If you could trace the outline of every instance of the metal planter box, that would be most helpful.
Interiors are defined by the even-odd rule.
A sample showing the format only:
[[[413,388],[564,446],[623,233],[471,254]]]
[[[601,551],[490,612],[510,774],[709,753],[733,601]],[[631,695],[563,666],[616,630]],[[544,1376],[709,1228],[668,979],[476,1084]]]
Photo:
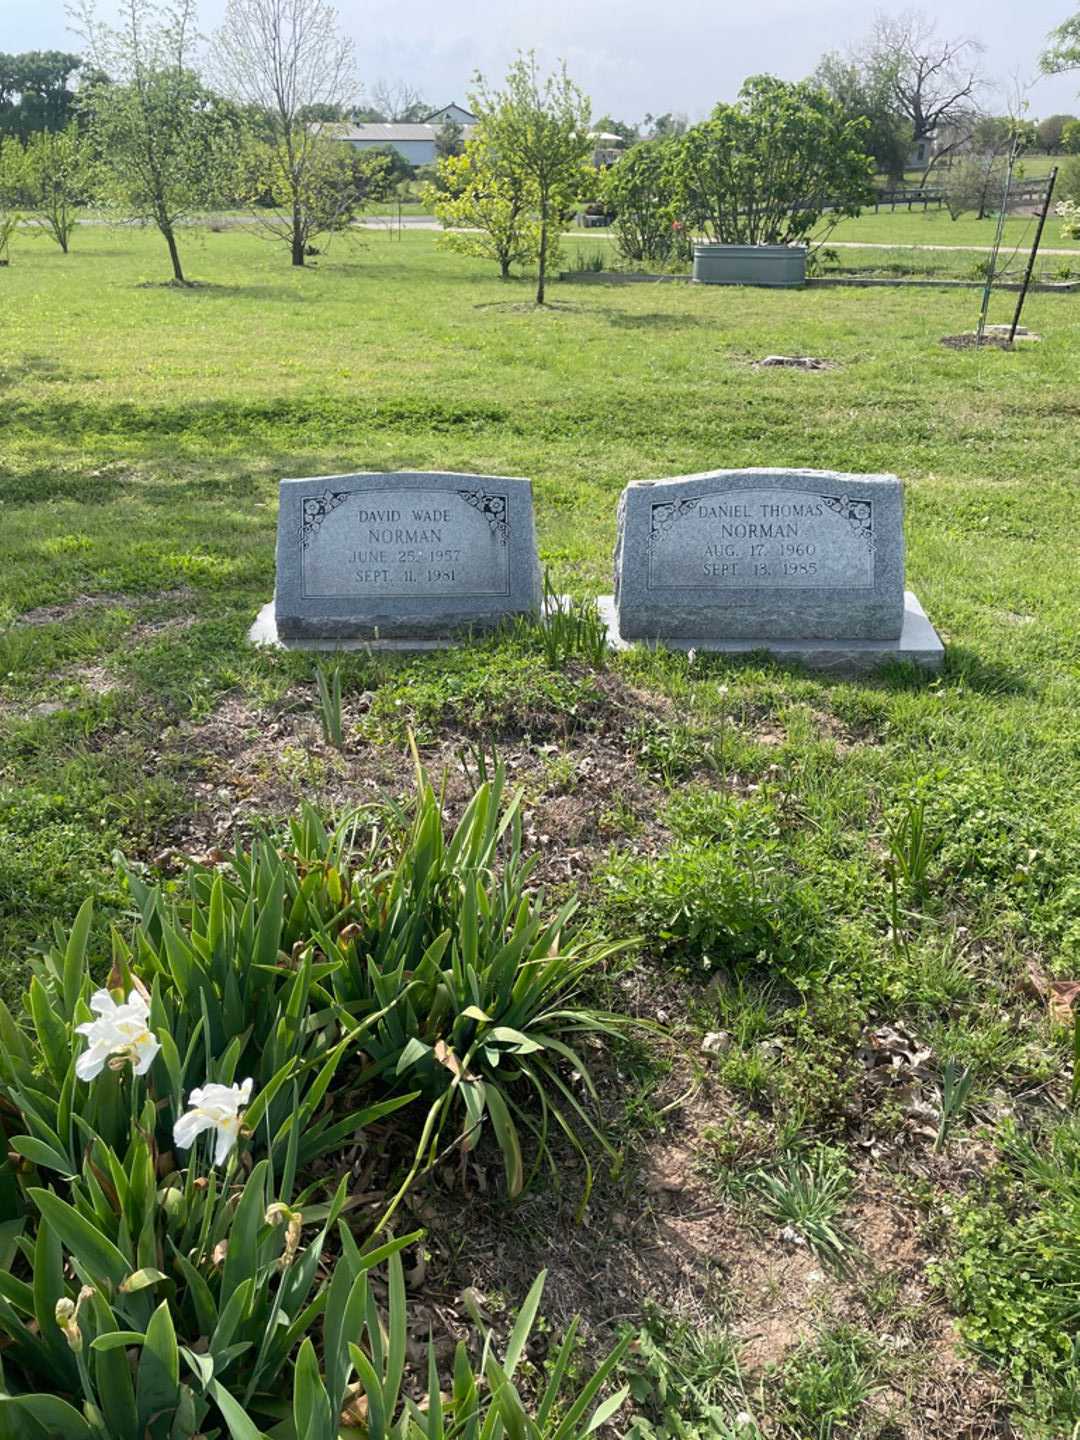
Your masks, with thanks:
[[[796,287],[804,284],[806,277],[806,247],[770,245],[751,246],[711,243],[694,244],[693,255],[693,280],[700,283],[784,287]]]

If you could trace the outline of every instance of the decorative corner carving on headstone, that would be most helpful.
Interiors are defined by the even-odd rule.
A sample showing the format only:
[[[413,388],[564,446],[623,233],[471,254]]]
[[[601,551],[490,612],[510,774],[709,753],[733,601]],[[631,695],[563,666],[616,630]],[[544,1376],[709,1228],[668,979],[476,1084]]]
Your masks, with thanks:
[[[465,502],[478,511],[487,521],[490,528],[504,546],[510,539],[510,526],[507,511],[507,498],[502,495],[492,494],[482,490],[459,490],[458,493]]]
[[[870,552],[875,549],[875,540],[873,522],[873,502],[869,500],[852,500],[844,496],[839,497],[822,495],[819,497],[831,511],[847,521],[855,535],[864,540]]]
[[[328,516],[345,501],[349,498],[349,492],[337,492],[327,489],[321,496],[307,497],[302,502],[302,522],[299,528],[299,537],[304,550],[308,547],[314,534]]]
[[[671,502],[658,502],[651,505],[651,518],[649,542],[650,550],[654,549],[662,536],[672,529],[675,523],[686,515],[691,514],[698,503],[698,496]]]

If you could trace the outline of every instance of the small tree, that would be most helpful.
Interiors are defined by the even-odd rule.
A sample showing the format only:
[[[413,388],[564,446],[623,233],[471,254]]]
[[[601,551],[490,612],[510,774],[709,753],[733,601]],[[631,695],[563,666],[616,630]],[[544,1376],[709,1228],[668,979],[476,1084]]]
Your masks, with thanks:
[[[1080,120],[1072,120],[1063,126],[1060,141],[1061,150],[1064,154],[1072,156],[1080,155]]]
[[[439,238],[440,245],[465,255],[496,261],[503,281],[510,277],[511,265],[530,265],[538,261],[540,249],[540,226],[536,216],[540,200],[533,180],[499,165],[498,159],[481,138],[470,138],[460,156],[449,156],[439,161],[437,183],[424,188],[423,199],[446,228]],[[548,261],[553,261],[553,247],[548,244]]]
[[[207,90],[192,68],[195,38],[193,0],[179,0],[165,9],[147,0],[124,0],[123,28],[118,31],[98,22],[89,0],[80,13],[93,61],[116,82],[101,80],[90,88],[85,101],[95,152],[102,158],[102,198],[135,219],[155,225],[166,242],[176,284],[186,284],[177,242],[177,226],[185,218],[214,204],[228,189],[235,159],[235,117]]]
[[[963,154],[946,172],[942,187],[945,204],[954,222],[965,214],[974,212],[978,219],[982,219],[1001,202],[1008,160],[999,152],[990,148],[980,153]]]
[[[823,91],[806,84],[786,82],[770,76],[757,76],[745,81],[736,104],[718,104],[709,120],[691,128],[678,143],[673,168],[673,191],[676,208],[692,225],[724,243],[785,245],[804,240],[828,208],[834,220],[859,214],[860,206],[872,199],[872,163],[864,148],[866,121],[847,119],[841,107]]]
[[[320,222],[341,213],[337,207],[325,205],[328,178],[336,172],[325,147],[329,142],[318,125],[305,119],[317,106],[342,114],[355,94],[352,42],[338,34],[336,10],[324,0],[228,0],[224,22],[216,37],[217,66],[227,92],[261,112],[269,129],[269,186],[280,207],[274,212],[254,212],[267,234],[286,243],[294,266],[303,266],[312,237],[325,227]]]
[[[287,162],[287,152],[280,146],[251,138],[245,146],[240,165],[241,189],[250,203],[267,207],[254,212],[267,233],[301,249],[301,264],[315,249],[313,241],[320,236],[347,230],[370,198],[384,198],[390,187],[388,162],[385,154],[360,154],[341,143],[317,137],[308,149],[301,172],[292,172]]]
[[[10,262],[10,243],[18,227],[20,216],[17,208],[19,196],[23,182],[24,156],[22,148],[17,141],[0,134],[0,265],[7,266]]]
[[[22,187],[23,199],[29,218],[67,254],[79,209],[87,205],[94,182],[95,169],[90,142],[73,123],[61,132],[39,132],[31,137],[24,155]]]
[[[461,155],[464,149],[464,134],[462,126],[449,116],[437,132],[435,139],[435,148],[436,156],[441,159]]]
[[[478,93],[470,97],[472,108],[478,116],[479,137],[490,155],[498,157],[498,171],[519,187],[533,185],[539,221],[536,304],[544,304],[547,273],[559,242],[562,213],[574,205],[584,178],[586,160],[591,151],[589,100],[568,77],[565,64],[543,80],[538,76],[534,52],[519,56],[508,71],[503,92],[490,92],[480,78]]]

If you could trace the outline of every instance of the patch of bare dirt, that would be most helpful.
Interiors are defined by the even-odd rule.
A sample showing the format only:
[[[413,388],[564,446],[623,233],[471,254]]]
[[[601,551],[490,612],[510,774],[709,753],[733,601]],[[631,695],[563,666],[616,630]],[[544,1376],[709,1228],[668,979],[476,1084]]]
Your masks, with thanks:
[[[82,594],[67,602],[36,607],[17,617],[15,624],[30,627],[66,622],[90,611],[103,608],[120,608],[137,610],[153,603],[174,602],[191,598],[194,592],[187,586],[162,591],[137,595],[124,592],[106,592],[95,594]]]
[[[370,692],[345,698],[341,712],[346,744],[340,752],[323,738],[314,685],[296,685],[280,702],[260,708],[237,696],[226,697],[210,720],[166,732],[149,762],[179,755],[190,769],[193,806],[169,842],[176,856],[230,845],[234,836],[246,837],[259,821],[290,815],[303,799],[335,811],[409,796],[414,786],[413,762],[405,744],[375,743],[365,735],[365,720],[374,699]],[[526,847],[537,856],[536,882],[547,887],[584,884],[613,845],[632,843],[637,853],[654,853],[670,839],[662,823],[663,791],[640,768],[626,736],[635,721],[665,719],[668,703],[634,690],[607,674],[597,679],[602,700],[587,724],[551,740],[518,735],[497,738],[497,759],[505,765],[510,785],[524,791],[522,814]],[[451,823],[465,809],[478,783],[478,749],[471,734],[450,732],[421,750],[421,759],[434,784],[443,790]]]

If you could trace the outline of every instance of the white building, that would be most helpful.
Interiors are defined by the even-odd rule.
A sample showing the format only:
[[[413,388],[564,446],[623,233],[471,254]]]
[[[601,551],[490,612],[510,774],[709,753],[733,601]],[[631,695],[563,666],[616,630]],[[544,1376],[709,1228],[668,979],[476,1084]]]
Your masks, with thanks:
[[[440,131],[448,121],[460,125],[465,139],[477,122],[477,116],[452,102],[428,116],[423,122],[367,123],[326,125],[321,128],[330,138],[346,143],[356,150],[395,150],[412,165],[418,167],[434,163],[436,156],[436,140]]]

